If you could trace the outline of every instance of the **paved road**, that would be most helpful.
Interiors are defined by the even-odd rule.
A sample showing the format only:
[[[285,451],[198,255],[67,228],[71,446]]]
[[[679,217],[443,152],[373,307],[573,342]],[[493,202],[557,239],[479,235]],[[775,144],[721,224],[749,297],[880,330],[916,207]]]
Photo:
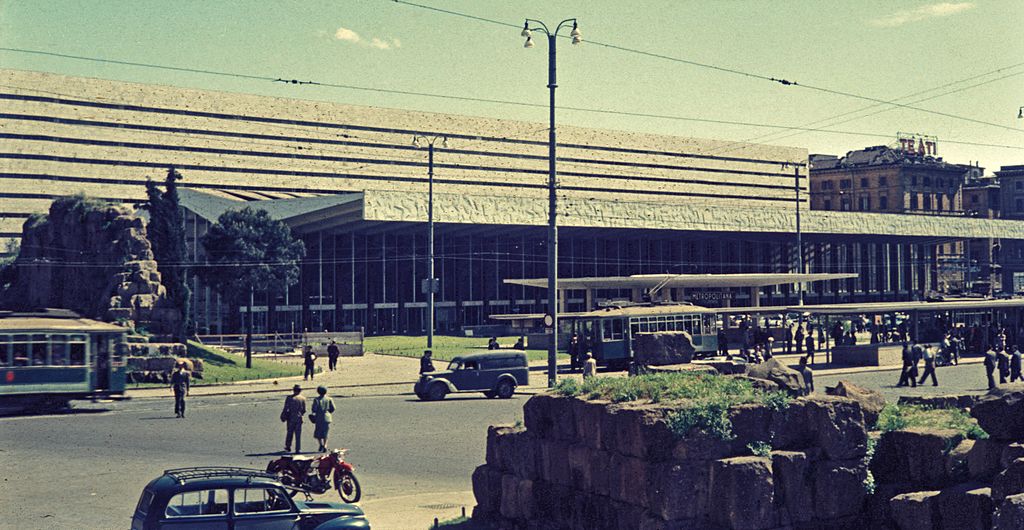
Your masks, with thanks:
[[[893,402],[901,395],[932,395],[962,393],[983,393],[987,391],[987,381],[983,365],[976,363],[957,366],[941,367],[936,370],[936,377],[940,386],[933,386],[930,378],[925,384],[915,387],[895,387],[900,375],[900,370],[876,371],[839,375],[820,376],[815,378],[816,391],[824,392],[825,386],[833,386],[840,380],[848,380],[860,385],[879,390],[883,393],[888,401]]]
[[[0,528],[22,529],[49,528],[100,529],[126,528],[143,485],[167,468],[197,465],[230,465],[261,468],[283,448],[283,427],[277,418],[285,395],[254,394],[235,396],[215,396],[191,399],[186,420],[175,419],[171,400],[140,400],[104,405],[79,406],[74,414],[36,417],[0,418]],[[438,403],[422,403],[409,396],[347,398],[338,400],[330,446],[347,447],[363,487],[368,514],[388,508],[387,498],[429,493],[433,503],[445,504],[442,493],[470,491],[472,470],[484,461],[487,424],[511,423],[522,418],[522,406],[528,396],[517,396],[510,400],[489,400],[475,396],[450,398]],[[303,449],[316,449],[309,424],[305,427]],[[430,518],[409,527],[428,527]],[[451,502],[466,501],[463,493]],[[399,528],[391,525],[374,528]]]

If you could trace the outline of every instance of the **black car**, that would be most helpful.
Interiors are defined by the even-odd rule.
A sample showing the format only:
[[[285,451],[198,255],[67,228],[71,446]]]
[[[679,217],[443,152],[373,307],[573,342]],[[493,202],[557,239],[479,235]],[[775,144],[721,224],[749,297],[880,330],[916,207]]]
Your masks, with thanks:
[[[506,399],[512,397],[517,387],[528,385],[529,369],[526,354],[522,352],[490,352],[454,357],[446,370],[423,373],[414,386],[414,391],[421,400],[441,400],[450,392],[482,392],[489,398],[499,398]]]
[[[149,483],[143,491],[132,520],[131,530],[197,529],[202,530],[322,530],[369,529],[370,525],[359,506],[332,502],[294,500],[277,477],[259,470],[225,467],[195,467],[169,470]]]

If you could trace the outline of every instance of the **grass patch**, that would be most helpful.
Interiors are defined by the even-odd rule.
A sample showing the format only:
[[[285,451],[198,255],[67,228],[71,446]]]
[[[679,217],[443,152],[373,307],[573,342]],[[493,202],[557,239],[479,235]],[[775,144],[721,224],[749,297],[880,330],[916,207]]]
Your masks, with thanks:
[[[664,402],[687,401],[686,406],[670,414],[668,420],[670,429],[678,436],[683,437],[695,430],[709,434],[723,440],[733,440],[732,425],[727,414],[731,406],[744,403],[761,403],[775,410],[782,410],[789,406],[791,398],[782,392],[765,392],[754,388],[750,381],[714,374],[676,373],[650,374],[625,378],[594,377],[581,382],[574,379],[562,379],[554,388],[555,392],[565,396],[577,396],[587,399],[602,399],[617,403],[636,401]]]
[[[390,335],[388,336],[369,336],[364,338],[364,350],[368,352],[417,358],[421,357],[426,347],[426,336],[421,336]],[[483,353],[487,351],[488,337],[464,337],[435,335],[433,343],[433,359],[441,361],[449,361],[457,356],[473,353]],[[525,353],[530,361],[543,360],[547,359],[547,350],[527,349]],[[518,337],[499,337],[499,343],[502,347],[502,351],[510,351]],[[567,355],[559,354],[559,360],[567,360]]]
[[[497,527],[484,523],[476,522],[472,519],[468,517],[457,517],[457,518],[441,521],[436,526],[432,524],[428,527],[428,530],[440,529],[453,530],[497,530]]]
[[[954,429],[962,433],[969,439],[986,439],[988,435],[969,414],[959,409],[934,409],[913,405],[900,406],[895,404],[888,404],[881,412],[875,428],[883,432],[913,428]]]
[[[252,369],[246,369],[244,356],[230,354],[211,346],[189,341],[187,345],[189,358],[197,358],[203,360],[203,379],[193,379],[193,386],[198,386],[248,380],[268,379],[303,375],[304,367],[300,364],[290,364],[264,359],[252,359]],[[153,383],[133,384],[131,388],[163,387],[168,385]]]

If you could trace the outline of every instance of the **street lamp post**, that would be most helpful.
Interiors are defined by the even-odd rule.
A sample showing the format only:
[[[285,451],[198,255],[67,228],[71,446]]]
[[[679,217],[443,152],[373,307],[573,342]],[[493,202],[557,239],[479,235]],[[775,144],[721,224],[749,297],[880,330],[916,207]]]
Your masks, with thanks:
[[[419,148],[421,139],[427,143],[428,151],[428,252],[429,256],[428,265],[428,276],[423,288],[428,294],[428,323],[427,350],[432,350],[433,346],[434,327],[434,312],[435,294],[438,287],[434,272],[434,232],[433,209],[433,166],[435,142],[440,138],[442,142],[442,147],[448,148],[447,138],[436,136],[431,137],[416,135],[413,139],[413,146]]]
[[[805,272],[804,265],[802,241],[800,201],[799,165],[794,165],[794,182],[796,198],[795,223],[796,221],[796,245],[797,273],[802,275]],[[798,281],[798,305],[804,305],[804,284]]]
[[[556,40],[559,31],[570,23],[573,25],[570,34],[573,44],[579,44],[582,40],[576,18],[564,20],[557,25],[555,31],[550,31],[544,23],[534,19],[526,19],[521,35],[526,38],[524,48],[533,48],[532,30],[542,31],[548,38],[549,50],[549,78],[548,85],[550,96],[549,121],[549,176],[548,189],[549,193],[548,252],[548,302],[547,307],[550,318],[547,322],[553,331],[548,349],[548,387],[554,387],[557,377],[558,320],[557,265],[557,249],[558,235],[556,219],[556,138],[555,117],[556,61]]]

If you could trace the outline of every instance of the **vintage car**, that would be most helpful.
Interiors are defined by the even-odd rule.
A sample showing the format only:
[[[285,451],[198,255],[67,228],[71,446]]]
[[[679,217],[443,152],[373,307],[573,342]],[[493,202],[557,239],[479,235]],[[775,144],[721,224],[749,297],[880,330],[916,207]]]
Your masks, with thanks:
[[[529,369],[525,352],[491,352],[455,357],[446,369],[422,374],[414,387],[415,394],[422,400],[441,400],[450,392],[482,392],[489,398],[498,397],[504,399],[510,398],[518,386],[528,384]]]
[[[132,519],[131,530],[201,529],[206,530],[230,530],[258,529],[273,530],[322,530],[369,529],[370,525],[360,507],[350,504],[293,499],[294,491],[283,486],[276,476],[259,470],[227,467],[195,467],[169,470],[148,484],[143,491]]]

